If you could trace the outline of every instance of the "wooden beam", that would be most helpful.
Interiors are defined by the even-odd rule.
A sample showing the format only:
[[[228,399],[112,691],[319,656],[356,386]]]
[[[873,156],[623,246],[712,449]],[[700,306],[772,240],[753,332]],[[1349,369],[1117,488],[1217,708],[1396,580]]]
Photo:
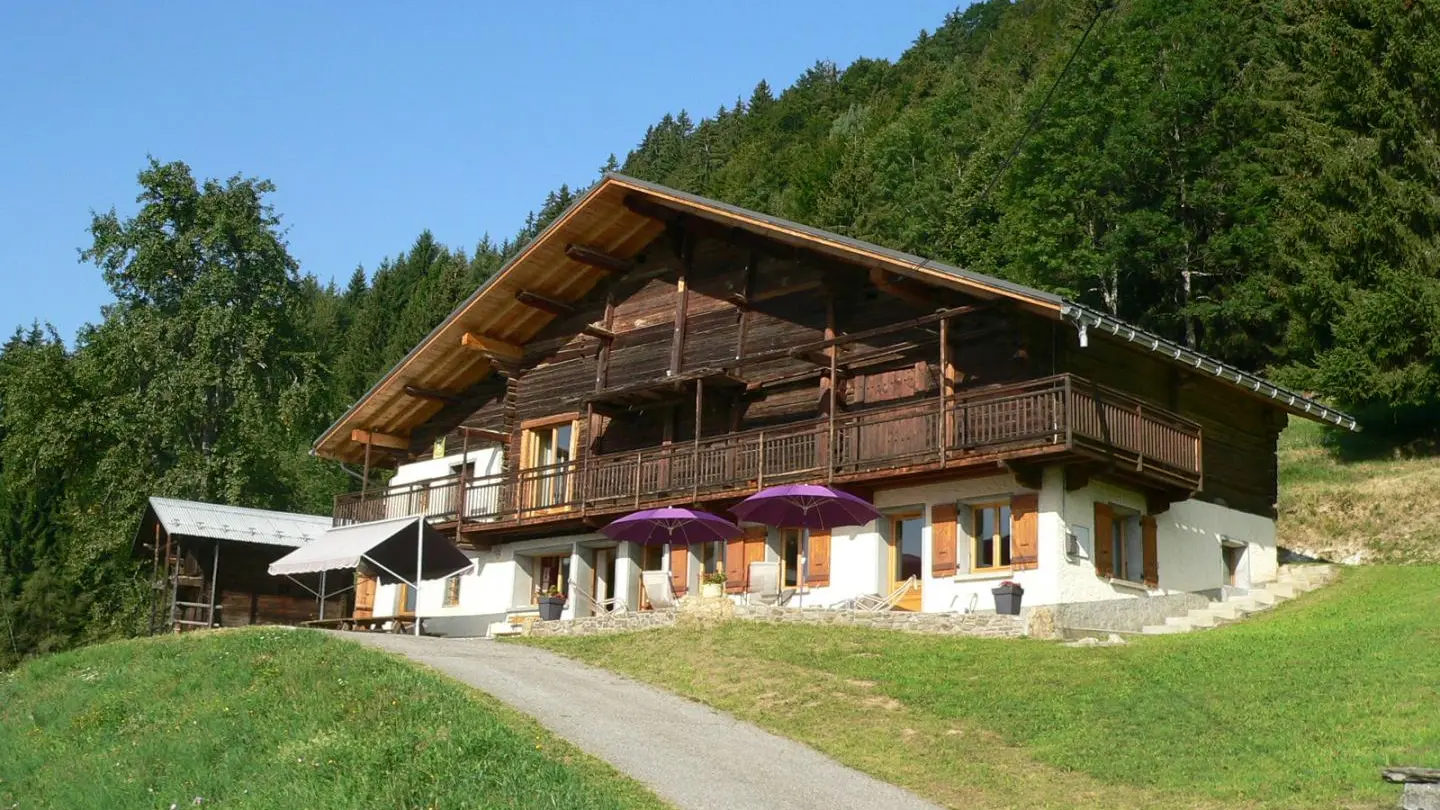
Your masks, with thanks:
[[[524,351],[523,347],[495,338],[467,332],[461,336],[461,345],[467,348],[482,352],[498,360],[506,362],[519,362],[523,357]]]
[[[506,432],[490,429],[461,426],[460,429],[466,435],[477,438],[484,441],[490,441],[508,445],[511,437]]]
[[[574,307],[569,304],[529,290],[521,290],[516,293],[516,300],[520,303],[543,312],[562,317],[568,316],[574,312]]]
[[[967,305],[939,310],[931,314],[884,326],[804,344],[790,348],[776,349],[741,358],[728,366],[732,367],[746,365],[789,357],[798,357],[800,353],[827,349],[832,346],[841,346],[878,336],[936,323],[942,320],[989,309],[990,305]]]
[[[613,255],[594,247],[576,244],[567,244],[565,248],[565,255],[572,260],[585,264],[608,273],[622,274],[627,273],[634,267],[634,262]]]
[[[604,341],[610,341],[614,339],[615,333],[610,329],[599,324],[591,323],[582,327],[582,333]]]
[[[373,431],[367,431],[355,428],[351,433],[351,440],[358,443],[371,445],[376,448],[402,450],[408,451],[410,447],[410,438]]]
[[[902,279],[892,279],[884,269],[878,268],[871,268],[869,275],[872,284],[884,293],[923,309],[929,309],[935,305],[935,291],[931,289],[928,293],[908,288]]]
[[[679,374],[683,363],[688,304],[688,276],[693,257],[695,239],[688,236],[683,239],[681,250],[681,265],[677,282],[673,335],[669,363],[669,372],[673,375]]]
[[[463,401],[462,397],[454,393],[410,385],[404,385],[403,390],[407,396],[450,404],[458,404]]]

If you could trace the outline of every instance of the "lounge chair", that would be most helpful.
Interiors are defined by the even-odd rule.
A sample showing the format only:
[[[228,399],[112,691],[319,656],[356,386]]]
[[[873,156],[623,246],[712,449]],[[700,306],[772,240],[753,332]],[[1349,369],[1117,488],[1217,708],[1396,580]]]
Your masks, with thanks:
[[[842,608],[865,612],[881,612],[893,610],[910,590],[918,585],[916,577],[912,576],[903,582],[893,591],[889,595],[865,594],[831,606],[833,608]]]
[[[625,606],[616,596],[602,600],[597,600],[587,590],[572,583],[571,590],[573,597],[589,607],[590,615],[596,615],[613,612],[624,612]]]
[[[776,562],[751,562],[745,596],[747,604],[754,604],[784,606],[794,594],[794,589],[782,589],[780,579],[780,564]]]
[[[678,604],[678,599],[673,589],[670,572],[666,571],[643,571],[641,575],[642,586],[652,610],[675,609]]]

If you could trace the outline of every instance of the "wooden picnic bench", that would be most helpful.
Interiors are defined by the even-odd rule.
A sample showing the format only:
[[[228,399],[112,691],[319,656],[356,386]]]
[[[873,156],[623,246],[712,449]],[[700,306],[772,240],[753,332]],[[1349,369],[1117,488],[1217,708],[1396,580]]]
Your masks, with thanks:
[[[302,626],[323,629],[333,629],[343,631],[376,632],[406,633],[413,630],[416,617],[412,615],[401,616],[349,617],[318,619],[303,622]]]

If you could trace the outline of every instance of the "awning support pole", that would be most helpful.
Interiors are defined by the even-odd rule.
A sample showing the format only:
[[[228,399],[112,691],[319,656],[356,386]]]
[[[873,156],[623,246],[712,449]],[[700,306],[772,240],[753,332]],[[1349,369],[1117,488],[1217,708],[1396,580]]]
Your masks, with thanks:
[[[420,596],[420,584],[422,580],[423,562],[423,549],[425,520],[422,516],[417,522],[417,545],[415,597],[414,636],[420,636],[420,618],[419,614]]]
[[[322,570],[320,574],[319,609],[318,619],[325,620],[326,583],[326,571]]]

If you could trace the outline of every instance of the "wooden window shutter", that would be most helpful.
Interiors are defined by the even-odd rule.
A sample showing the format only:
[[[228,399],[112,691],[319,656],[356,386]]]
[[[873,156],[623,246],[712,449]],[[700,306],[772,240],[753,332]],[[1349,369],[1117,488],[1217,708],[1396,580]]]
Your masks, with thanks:
[[[943,577],[955,576],[957,569],[957,506],[952,503],[934,504],[931,509],[931,536],[932,576]]]
[[[1092,542],[1093,546],[1093,559],[1097,575],[1104,577],[1109,577],[1113,575],[1113,560],[1112,547],[1113,525],[1113,511],[1108,504],[1096,502],[1094,506],[1094,526]]]
[[[830,577],[830,555],[831,535],[828,530],[812,529],[809,533],[807,563],[807,571],[806,584],[812,586],[817,587],[828,586]]]
[[[752,526],[745,529],[744,542],[744,551],[741,576],[742,582],[742,588],[748,585],[748,579],[750,563],[765,560],[768,535],[768,529],[764,526]]]
[[[672,582],[672,588],[677,596],[685,594],[688,588],[688,573],[689,547],[685,545],[670,545],[669,560]]]
[[[1141,518],[1142,535],[1143,575],[1144,584],[1150,587],[1158,587],[1158,552],[1157,523],[1155,517],[1151,515],[1146,515]]]
[[[725,585],[727,592],[736,593],[743,591],[745,583],[745,540],[743,536],[728,540],[726,544],[725,565],[726,580]]]
[[[373,616],[374,602],[376,591],[376,577],[369,575],[356,573],[355,601],[353,614],[355,618],[368,618]]]
[[[1012,528],[1011,541],[1012,545],[1011,554],[1012,565],[1018,569],[1037,568],[1039,559],[1038,548],[1038,495],[1033,492],[1012,497],[1011,502]]]

